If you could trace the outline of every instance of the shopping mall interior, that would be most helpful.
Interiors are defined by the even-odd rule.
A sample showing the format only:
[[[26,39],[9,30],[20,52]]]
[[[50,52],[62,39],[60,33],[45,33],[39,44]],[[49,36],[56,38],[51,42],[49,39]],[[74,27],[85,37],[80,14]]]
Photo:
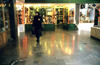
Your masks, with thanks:
[[[33,0],[35,1],[29,0],[0,0],[0,65],[100,65],[100,2],[96,0],[87,0],[89,1],[83,0],[82,1],[76,0]],[[34,27],[32,27],[34,19],[35,15],[36,17],[36,12],[39,12],[41,17],[43,20],[42,24],[43,28],[41,32],[42,32],[42,34],[39,42],[35,41],[37,40],[36,36],[32,32]]]

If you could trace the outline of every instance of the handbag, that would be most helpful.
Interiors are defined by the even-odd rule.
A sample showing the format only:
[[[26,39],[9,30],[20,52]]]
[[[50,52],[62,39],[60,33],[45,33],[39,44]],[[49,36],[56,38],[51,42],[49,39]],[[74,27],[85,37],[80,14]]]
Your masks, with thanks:
[[[42,31],[44,29],[44,25],[42,23]]]
[[[31,33],[32,32],[33,35],[35,35],[35,30],[33,26]]]

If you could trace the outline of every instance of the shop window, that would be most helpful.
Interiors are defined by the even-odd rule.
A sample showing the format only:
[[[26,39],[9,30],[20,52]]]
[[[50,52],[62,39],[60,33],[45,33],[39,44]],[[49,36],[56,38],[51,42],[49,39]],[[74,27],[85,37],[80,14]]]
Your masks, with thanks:
[[[66,6],[66,4],[50,4],[52,5],[48,4],[24,4],[25,12],[25,24],[32,24],[33,20],[34,20],[35,12],[39,12],[43,19],[43,24],[51,24],[58,23],[56,24],[65,23],[73,23],[74,21],[74,5],[72,5],[68,6],[70,7]],[[71,19],[72,22],[68,21]],[[71,11],[68,9],[73,9]]]

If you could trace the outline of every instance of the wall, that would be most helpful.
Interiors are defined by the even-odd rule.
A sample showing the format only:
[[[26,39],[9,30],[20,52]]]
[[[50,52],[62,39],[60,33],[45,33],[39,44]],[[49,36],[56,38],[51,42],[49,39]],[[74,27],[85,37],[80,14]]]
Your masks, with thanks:
[[[17,32],[18,28],[17,27],[17,16],[16,12],[17,14],[16,9],[16,0],[11,0],[13,1],[10,1],[9,13],[10,17],[10,24],[11,34],[11,38],[16,39],[18,36]]]

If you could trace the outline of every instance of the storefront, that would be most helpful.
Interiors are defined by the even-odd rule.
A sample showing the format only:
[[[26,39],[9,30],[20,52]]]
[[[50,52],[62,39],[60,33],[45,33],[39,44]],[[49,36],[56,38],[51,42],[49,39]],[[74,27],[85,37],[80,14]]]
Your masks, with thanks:
[[[96,10],[92,7],[89,7],[93,4],[80,4],[80,23],[92,23],[94,20],[94,10]]]
[[[80,23],[94,23],[95,18],[95,14],[98,12],[95,11],[97,7],[100,7],[100,4],[94,3],[96,4],[90,4],[92,3],[88,4],[80,4]],[[98,17],[97,14],[96,16]],[[99,16],[99,13],[98,14]]]
[[[3,3],[3,0],[1,0],[0,3],[0,48],[1,48],[6,45],[6,44],[9,38],[10,39],[11,38],[10,27],[9,13],[8,5],[7,7],[6,4]]]
[[[18,15],[18,23],[21,24],[25,24],[25,31],[27,31],[31,29],[31,26],[33,22],[35,14],[35,12],[39,12],[43,19],[43,23],[41,24],[43,24],[45,28],[43,29],[48,30],[53,30],[55,25],[59,25],[64,23],[68,24],[71,23],[75,23],[75,13],[74,15],[75,9],[75,4],[67,4],[69,3],[64,4],[58,3],[59,4],[47,3],[43,4],[43,3],[38,4],[34,3],[24,3],[24,7],[22,3],[22,5],[18,5],[17,3],[17,14],[21,14],[21,16]]]

